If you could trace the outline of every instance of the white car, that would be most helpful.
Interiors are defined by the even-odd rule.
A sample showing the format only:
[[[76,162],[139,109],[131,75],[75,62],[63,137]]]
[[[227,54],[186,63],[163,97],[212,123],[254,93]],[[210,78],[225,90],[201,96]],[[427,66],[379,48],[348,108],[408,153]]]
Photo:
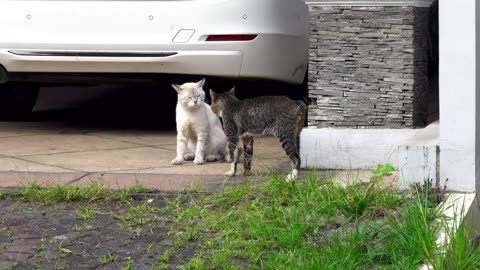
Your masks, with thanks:
[[[236,79],[265,79],[297,84],[302,83],[307,69],[309,33],[309,12],[304,0],[0,0],[0,97],[0,104],[19,109],[21,105],[14,102],[30,97],[32,89],[26,82],[53,80],[58,73],[74,76],[85,74],[182,74],[211,76]]]

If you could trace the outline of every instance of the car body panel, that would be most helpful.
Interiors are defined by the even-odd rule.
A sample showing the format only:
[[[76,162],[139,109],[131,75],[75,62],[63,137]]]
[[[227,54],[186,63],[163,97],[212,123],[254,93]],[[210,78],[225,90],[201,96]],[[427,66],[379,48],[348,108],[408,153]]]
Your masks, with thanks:
[[[0,0],[0,25],[4,25],[0,34],[0,63],[9,72],[140,72],[208,75],[235,78],[259,78],[298,83],[303,82],[308,58],[308,9],[303,0],[199,0],[153,1],[39,0]],[[27,56],[11,54],[10,50],[50,51],[55,52],[68,51],[93,52],[156,53],[175,52],[175,55],[166,57],[131,57]],[[257,38],[247,41],[205,41],[209,35],[226,35],[255,34]]]

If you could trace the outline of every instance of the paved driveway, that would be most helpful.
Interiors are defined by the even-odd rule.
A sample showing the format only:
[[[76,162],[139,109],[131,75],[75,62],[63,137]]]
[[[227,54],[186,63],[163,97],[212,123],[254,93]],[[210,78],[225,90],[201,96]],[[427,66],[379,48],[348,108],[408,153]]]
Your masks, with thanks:
[[[173,166],[169,163],[175,156],[175,132],[94,128],[79,127],[71,124],[34,122],[0,122],[0,186],[8,187],[25,185],[34,182],[44,185],[66,184],[71,183],[80,185],[98,181],[112,188],[140,185],[150,189],[169,191],[181,191],[193,186],[205,189],[209,189],[237,181],[242,181],[242,176],[227,180],[223,175],[230,167],[225,161],[196,166],[189,162],[181,166]],[[258,175],[272,170],[286,172],[289,168],[288,159],[276,139],[269,137],[256,139],[254,170]]]

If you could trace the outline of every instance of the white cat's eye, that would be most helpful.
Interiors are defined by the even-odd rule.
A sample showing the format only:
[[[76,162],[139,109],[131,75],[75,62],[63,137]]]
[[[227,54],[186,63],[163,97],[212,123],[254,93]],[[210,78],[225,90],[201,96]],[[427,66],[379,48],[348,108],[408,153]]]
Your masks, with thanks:
[[[200,97],[201,97],[201,95],[198,95],[194,96],[190,96],[187,98],[192,99],[196,99]]]

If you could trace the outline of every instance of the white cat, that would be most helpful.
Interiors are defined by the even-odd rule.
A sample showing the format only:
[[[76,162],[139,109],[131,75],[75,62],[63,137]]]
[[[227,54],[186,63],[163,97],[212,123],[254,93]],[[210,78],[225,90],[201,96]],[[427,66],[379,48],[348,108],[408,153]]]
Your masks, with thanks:
[[[177,153],[176,158],[171,161],[172,165],[180,165],[186,160],[194,160],[193,163],[197,165],[203,164],[205,161],[210,162],[225,159],[227,139],[219,119],[212,111],[209,105],[204,102],[205,98],[205,93],[203,87],[206,79],[203,79],[196,83],[185,83],[181,85],[172,84],[173,88],[177,91],[178,95],[176,110],[177,138]],[[187,146],[191,153],[186,155]]]

